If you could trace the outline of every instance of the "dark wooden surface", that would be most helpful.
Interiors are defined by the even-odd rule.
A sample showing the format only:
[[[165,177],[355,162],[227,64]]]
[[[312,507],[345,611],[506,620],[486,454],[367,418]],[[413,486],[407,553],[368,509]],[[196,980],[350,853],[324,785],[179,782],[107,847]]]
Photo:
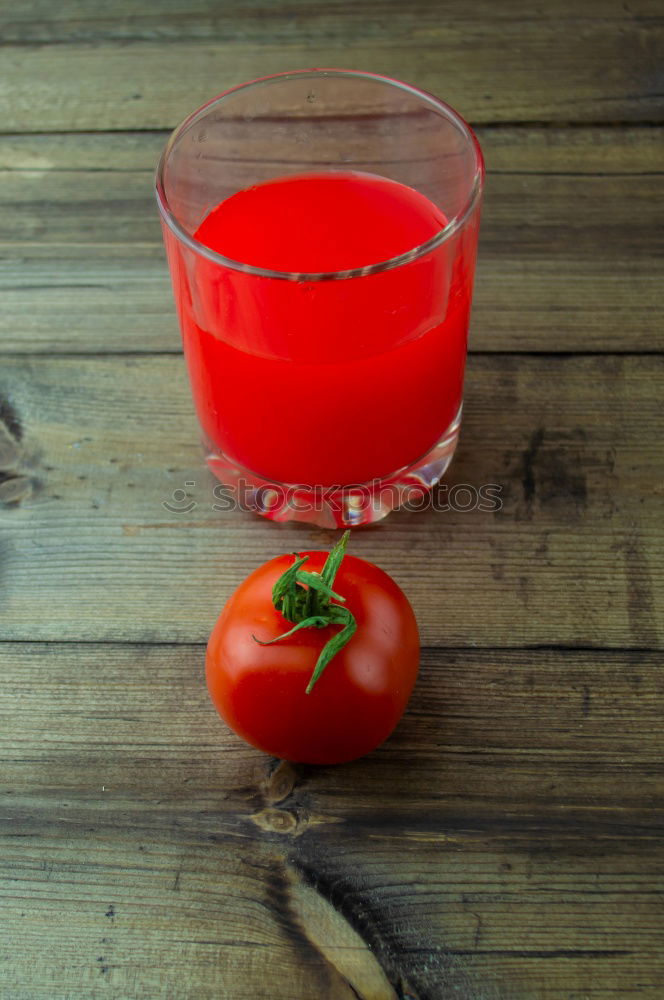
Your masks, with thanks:
[[[592,3],[342,2],[154,3],[21,0],[0,10],[0,672],[0,997],[9,1000],[186,999],[215,1000],[660,1000],[664,993],[664,679],[662,315],[662,9],[650,0]],[[276,552],[329,544],[329,534],[306,526],[272,526],[246,513],[213,511],[212,477],[202,468],[152,193],[152,170],[167,133],[188,110],[229,84],[282,68],[337,64],[401,76],[446,98],[477,126],[489,169],[461,445],[445,485],[498,483],[504,506],[496,513],[402,512],[352,538],[353,550],[392,572],[416,606],[424,643],[421,675],[409,711],[391,740],[366,759],[338,768],[291,767],[252,751],[221,726],[207,699],[202,671],[205,638],[223,601],[248,569]],[[162,504],[186,487],[195,507],[175,515]]]

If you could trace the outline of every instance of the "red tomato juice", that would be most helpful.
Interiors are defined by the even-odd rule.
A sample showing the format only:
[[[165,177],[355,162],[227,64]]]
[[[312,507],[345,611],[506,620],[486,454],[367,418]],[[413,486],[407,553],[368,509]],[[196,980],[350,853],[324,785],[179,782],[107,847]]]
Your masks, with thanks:
[[[330,171],[277,178],[239,192],[212,209],[193,236],[200,244],[243,265],[289,273],[290,279],[258,275],[180,248],[172,238],[167,239],[178,308],[196,408],[209,447],[261,477],[281,483],[328,486],[357,484],[388,476],[424,456],[446,431],[460,407],[477,228],[467,227],[435,249],[390,269],[343,278],[312,280],[305,275],[362,268],[394,258],[426,243],[446,225],[445,215],[421,193],[389,179],[351,171]]]

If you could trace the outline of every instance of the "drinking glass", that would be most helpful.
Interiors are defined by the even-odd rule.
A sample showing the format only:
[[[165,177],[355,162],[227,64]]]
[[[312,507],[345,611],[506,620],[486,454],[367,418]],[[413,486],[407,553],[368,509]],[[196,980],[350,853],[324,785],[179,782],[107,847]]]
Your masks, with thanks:
[[[234,492],[239,505],[279,521],[297,519],[328,527],[353,526],[374,522],[408,500],[421,499],[442,477],[454,453],[459,433],[465,360],[484,173],[480,144],[465,121],[443,101],[406,83],[369,73],[318,68],[284,73],[237,86],[197,109],[171,135],[157,169],[156,192],[191,386],[209,468]],[[313,177],[321,196],[310,210],[332,222],[338,202],[327,201],[325,182],[344,177],[355,197],[376,191],[377,228],[346,218],[339,258],[345,267],[320,270],[303,258],[298,270],[280,266],[279,247],[266,267],[265,222],[252,215],[238,225],[245,249],[233,257],[201,241],[199,228],[215,209],[240,192],[254,192],[276,178],[294,183]],[[396,226],[409,205],[437,220],[425,239],[389,255],[381,252],[378,231],[385,221]],[[283,230],[283,260],[294,259],[301,219],[296,208],[279,223]],[[371,259],[362,257],[360,248],[376,237]]]

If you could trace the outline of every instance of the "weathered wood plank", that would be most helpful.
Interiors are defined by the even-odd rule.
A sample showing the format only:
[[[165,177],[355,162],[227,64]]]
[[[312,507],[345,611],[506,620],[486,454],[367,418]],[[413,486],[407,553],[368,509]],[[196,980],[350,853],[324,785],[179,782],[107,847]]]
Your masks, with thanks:
[[[662,128],[656,126],[615,128],[610,126],[576,127],[503,126],[496,128],[478,125],[476,131],[486,157],[489,173],[501,172],[547,174],[619,174],[662,173],[661,149],[664,136]],[[169,131],[139,132],[24,134],[1,135],[0,140],[0,170],[61,170],[146,171],[152,174],[168,137]]]
[[[197,40],[217,37],[262,42],[278,37],[287,40],[343,38],[351,32],[378,38],[385,32],[385,20],[389,18],[394,30],[413,36],[440,28],[441,21],[466,23],[469,19],[468,5],[462,0],[414,0],[408,7],[393,4],[390,0],[363,0],[361,6],[343,2],[323,3],[316,0],[288,0],[275,8],[270,0],[246,0],[239,6],[221,5],[215,0],[197,0],[184,9],[181,0],[154,0],[148,9],[137,0],[114,0],[113,5],[105,8],[91,6],[87,0],[64,0],[56,6],[45,0],[17,0],[0,15],[0,37],[5,44],[42,44],[54,42],[151,41]],[[486,25],[496,22],[508,28],[511,22],[538,20],[547,23],[561,18],[576,25],[579,31],[601,20],[620,25],[630,24],[646,28],[661,19],[661,6],[657,0],[633,0],[627,5],[617,0],[589,0],[581,10],[575,0],[556,0],[555,7],[546,4],[524,5],[523,0],[505,0],[497,5],[488,0],[480,0],[474,7],[478,18]]]
[[[660,1000],[664,971],[664,847],[661,648],[664,635],[661,358],[562,356],[556,352],[661,350],[661,128],[563,127],[565,122],[661,121],[661,6],[654,0],[556,0],[555,6],[451,0],[405,4],[254,0],[230,6],[207,0],[91,5],[84,0],[20,0],[0,10],[0,112],[7,135],[0,142],[0,351],[0,640],[0,669],[0,994],[11,1000],[184,997],[242,1000],[451,1000]],[[327,533],[214,510],[213,480],[202,470],[182,359],[132,355],[180,349],[150,184],[164,132],[104,134],[103,129],[164,129],[222,86],[262,73],[315,62],[362,66],[408,78],[446,97],[481,128],[490,173],[474,323],[474,350],[543,352],[540,357],[471,357],[462,445],[446,485],[494,482],[503,489],[500,512],[405,511],[353,538],[353,549],[392,572],[413,599],[428,649],[410,710],[390,742],[366,759],[343,768],[295,768],[272,761],[239,743],[216,719],[202,684],[203,644],[221,603],[246,570],[274,552],[330,543]],[[128,358],[31,358],[41,352],[128,352]],[[511,128],[503,123],[535,120],[557,127]],[[191,494],[193,510],[174,500],[175,489]],[[255,145],[266,171],[282,169]]]
[[[353,535],[353,550],[393,573],[415,603],[425,645],[515,646],[546,643],[658,648],[663,634],[661,485],[662,481],[662,359],[648,357],[476,356],[470,360],[462,443],[437,505],[445,504],[454,485],[498,484],[503,506],[498,512],[439,510],[397,513],[382,525]],[[301,525],[275,526],[244,512],[215,510],[214,481],[202,465],[183,361],[179,357],[86,359],[4,359],[1,379],[3,394],[24,426],[24,463],[15,471],[31,477],[35,496],[5,511],[3,572],[8,598],[5,636],[19,639],[114,639],[202,641],[206,636],[222,602],[251,566],[280,551],[329,545],[330,534]]]
[[[13,6],[3,20],[4,68],[0,90],[0,113],[5,131],[95,130],[172,127],[196,106],[230,86],[258,76],[304,66],[353,66],[400,77],[442,96],[475,122],[518,121],[628,121],[663,120],[658,81],[663,22],[653,2],[630,5],[594,2],[581,11],[570,2],[536,11],[514,2],[504,6],[485,0],[470,11],[461,3],[420,2],[399,8],[385,2],[364,4],[292,3],[277,9],[265,0],[257,4],[222,6],[205,3],[185,12],[171,4],[158,4],[149,13],[129,4],[113,13],[68,4],[55,15],[44,3]],[[81,81],[103,81],[103,85],[81,86]]]
[[[662,130],[486,130],[481,134],[489,168],[471,340],[471,350],[581,351],[594,350],[657,350],[664,346],[664,314],[659,290],[662,282],[662,174],[658,172]],[[23,352],[120,351],[179,350],[179,340],[152,190],[152,171],[164,136],[16,136],[0,141],[0,166],[4,171],[0,199],[0,278],[3,300],[0,328],[2,350]]]
[[[663,971],[662,797],[664,782],[659,734],[664,692],[658,655],[635,652],[427,651],[410,709],[392,738],[368,758],[340,768],[279,767],[229,734],[208,703],[202,675],[203,646],[4,643],[0,645],[0,786],[3,793],[0,927],[8,954],[0,978],[11,997],[193,996],[350,998],[354,995],[389,997],[366,987],[380,977],[414,996],[444,1000],[455,989],[468,998],[567,997],[582,988],[591,996],[657,998]]]
[[[487,180],[486,224],[483,234],[484,248],[495,257],[498,250],[513,254],[517,240],[520,256],[562,256],[563,249],[572,263],[593,257],[606,267],[624,262],[627,248],[635,262],[647,261],[661,246],[661,231],[657,200],[663,187],[662,174],[642,174],[632,185],[629,196],[624,198],[626,178],[621,175],[586,175],[570,177],[564,174],[498,172]],[[156,206],[153,199],[152,177],[144,171],[34,171],[8,171],[3,176],[0,224],[0,249],[28,244],[67,246],[68,242],[126,246],[159,243],[160,235]],[[241,171],[247,172],[243,163],[238,169],[237,182],[242,184]],[[273,175],[281,169],[276,165],[265,172]]]

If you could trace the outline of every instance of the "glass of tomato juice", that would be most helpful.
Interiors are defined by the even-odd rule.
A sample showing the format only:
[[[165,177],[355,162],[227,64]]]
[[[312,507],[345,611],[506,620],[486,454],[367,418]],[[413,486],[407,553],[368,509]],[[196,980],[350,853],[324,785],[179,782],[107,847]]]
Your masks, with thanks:
[[[173,132],[157,167],[156,192],[190,380],[209,467],[235,493],[239,504],[275,520],[298,519],[333,528],[374,522],[408,500],[421,500],[445,472],[457,444],[484,171],[481,149],[471,129],[454,110],[434,96],[399,81],[364,72],[316,69],[279,74],[234,87],[195,111]]]

